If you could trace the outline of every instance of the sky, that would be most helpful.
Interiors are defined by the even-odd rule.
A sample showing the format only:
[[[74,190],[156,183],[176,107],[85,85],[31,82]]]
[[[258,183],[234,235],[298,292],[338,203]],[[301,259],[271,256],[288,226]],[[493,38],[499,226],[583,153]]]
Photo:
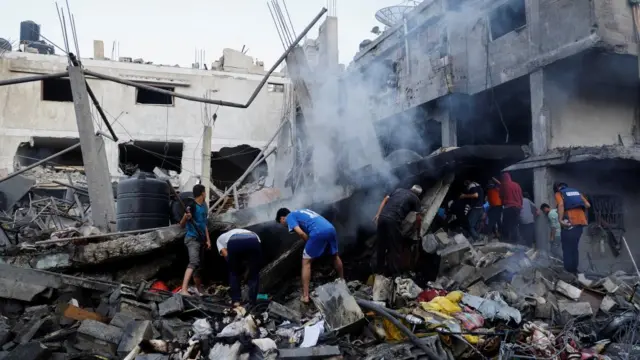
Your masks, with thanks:
[[[264,62],[268,69],[284,51],[265,0],[183,0],[179,1],[159,0],[69,0],[71,11],[75,18],[81,57],[93,57],[93,40],[103,40],[105,45],[105,57],[111,57],[114,40],[119,42],[119,56],[139,58],[158,64],[189,66],[194,62],[196,49],[205,51],[205,63],[210,64],[221,56],[224,48],[242,49],[243,45],[249,48],[247,54]],[[376,38],[370,31],[375,26],[383,27],[375,18],[375,12],[380,8],[401,3],[401,0],[336,0],[338,21],[340,62],[346,65],[352,60],[362,40]],[[19,40],[20,21],[31,20],[41,25],[41,34],[56,44],[64,48],[61,28],[54,0],[1,0],[3,9],[0,13],[0,37],[14,41]],[[297,35],[326,5],[328,0],[287,0],[286,4]],[[307,35],[313,38],[317,37],[317,26]],[[59,6],[66,6],[65,1],[58,1]]]

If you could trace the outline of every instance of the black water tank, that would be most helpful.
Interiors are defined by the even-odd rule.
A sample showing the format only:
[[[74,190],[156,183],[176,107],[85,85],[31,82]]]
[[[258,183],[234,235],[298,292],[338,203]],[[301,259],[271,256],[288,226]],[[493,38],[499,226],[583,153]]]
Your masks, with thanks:
[[[170,211],[169,204],[170,186],[167,182],[154,178],[154,174],[143,173],[139,173],[129,178],[119,182],[117,192],[116,215],[117,231],[124,231],[146,229],[168,226]]]
[[[34,22],[29,20],[30,21],[24,21],[20,23],[20,41],[21,43],[25,41],[30,42],[34,42],[40,40],[40,26]]]

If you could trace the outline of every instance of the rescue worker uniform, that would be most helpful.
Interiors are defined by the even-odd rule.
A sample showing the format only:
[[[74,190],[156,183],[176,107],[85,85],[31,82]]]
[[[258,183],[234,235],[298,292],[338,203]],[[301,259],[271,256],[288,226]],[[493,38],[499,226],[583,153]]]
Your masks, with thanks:
[[[588,225],[586,210],[590,205],[584,196],[577,190],[564,185],[559,187],[554,196],[558,206],[564,206],[564,214],[563,219],[558,219],[562,225],[560,237],[562,247],[564,267],[566,271],[577,274],[579,262],[579,243],[584,227]],[[568,221],[567,225],[562,223]]]

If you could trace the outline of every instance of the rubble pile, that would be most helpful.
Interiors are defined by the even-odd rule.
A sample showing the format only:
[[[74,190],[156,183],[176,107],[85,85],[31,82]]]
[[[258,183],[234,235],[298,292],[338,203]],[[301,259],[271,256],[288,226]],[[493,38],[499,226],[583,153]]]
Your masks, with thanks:
[[[39,166],[25,172],[24,175],[29,178],[36,180],[36,184],[44,186],[48,185],[50,186],[56,182],[68,182],[71,178],[71,183],[80,185],[85,188],[87,183],[86,176],[84,173],[84,167],[60,166]]]
[[[0,346],[8,359],[27,353],[33,358],[74,358],[80,354],[125,359],[238,359],[251,358],[274,359],[333,358],[356,359],[482,359],[486,358],[591,359],[619,359],[640,355],[640,313],[636,285],[640,278],[620,272],[608,275],[565,273],[558,261],[542,259],[535,250],[497,242],[473,246],[459,235],[447,239],[452,242],[448,251],[442,251],[441,274],[435,281],[425,282],[410,273],[394,279],[375,274],[366,281],[325,280],[332,273],[321,271],[312,280],[312,305],[301,304],[297,280],[281,281],[273,295],[260,295],[257,303],[241,307],[231,307],[226,287],[219,285],[210,288],[209,295],[189,297],[173,294],[157,284],[143,282],[134,286],[0,265]]]

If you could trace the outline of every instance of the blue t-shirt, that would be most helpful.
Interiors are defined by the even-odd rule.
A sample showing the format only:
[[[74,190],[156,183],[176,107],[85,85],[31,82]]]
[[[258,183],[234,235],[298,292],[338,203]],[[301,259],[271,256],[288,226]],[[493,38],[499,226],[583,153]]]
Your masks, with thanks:
[[[206,240],[207,224],[207,219],[208,213],[206,204],[204,202],[201,204],[194,203],[195,205],[190,209],[192,216],[193,222],[191,221],[187,221],[186,228],[186,237],[196,238],[198,240],[203,242]],[[203,237],[199,236],[197,229],[194,227],[193,223],[194,221],[196,225],[200,230],[200,232]]]
[[[335,231],[335,229],[331,223],[323,217],[312,210],[306,209],[301,209],[290,213],[286,218],[289,231],[292,232],[295,227],[299,226],[304,232],[308,234],[310,238],[318,234],[322,234],[328,231]]]

